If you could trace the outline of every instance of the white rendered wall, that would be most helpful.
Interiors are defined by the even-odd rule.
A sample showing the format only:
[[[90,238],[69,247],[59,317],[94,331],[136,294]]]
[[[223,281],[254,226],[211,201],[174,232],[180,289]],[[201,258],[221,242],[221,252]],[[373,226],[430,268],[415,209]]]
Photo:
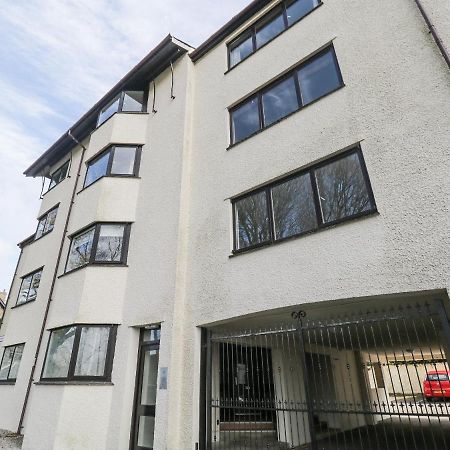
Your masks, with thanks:
[[[449,288],[449,234],[448,230],[449,166],[448,138],[450,131],[449,72],[432,39],[424,30],[424,23],[413,2],[404,0],[396,2],[345,1],[329,0],[314,12],[226,74],[226,46],[222,43],[195,64],[195,99],[192,148],[188,254],[184,347],[177,367],[183,370],[183,404],[198,404],[190,380],[200,377],[192,363],[196,351],[189,334],[195,327],[265,310],[336,299],[356,299],[366,296]],[[228,198],[329,156],[360,141],[380,214],[344,224],[301,238],[230,258],[232,243],[231,207]],[[227,151],[229,143],[228,107],[285,71],[331,40],[334,44],[345,87]],[[192,448],[197,439],[191,425],[192,415],[180,410],[183,425],[178,436],[167,448]]]

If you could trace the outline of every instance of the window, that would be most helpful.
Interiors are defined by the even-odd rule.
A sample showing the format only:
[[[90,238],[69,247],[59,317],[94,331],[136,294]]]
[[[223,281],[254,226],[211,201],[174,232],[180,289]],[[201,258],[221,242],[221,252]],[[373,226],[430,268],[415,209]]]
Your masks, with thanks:
[[[35,240],[36,240],[45,235],[49,233],[53,230],[55,221],[57,216],[58,206],[56,206],[38,219],[38,224],[37,229],[35,235]]]
[[[97,122],[97,127],[99,126],[117,112],[146,112],[146,92],[142,91],[124,91],[118,95],[112,100],[100,111]]]
[[[51,331],[47,352],[41,378],[43,380],[87,380],[110,381],[114,351],[117,326],[111,325],[73,325]]]
[[[133,177],[138,176],[141,148],[140,146],[115,145],[115,146],[110,147],[92,160],[87,162],[87,170],[84,184],[84,188],[90,185],[102,177],[107,176],[128,176]]]
[[[57,185],[66,178],[68,172],[70,161],[67,161],[51,175],[51,177],[49,185],[48,190],[50,190]]]
[[[234,253],[311,232],[333,224],[375,212],[376,206],[361,150],[359,146],[331,159],[233,200],[234,224]]]
[[[88,264],[94,264],[98,263],[109,264],[125,264],[130,230],[130,224],[120,223],[98,223],[79,233],[73,236],[66,266],[66,272],[70,271]]]
[[[270,11],[258,21],[248,29],[244,31],[241,35],[228,46],[228,60],[230,69],[272,40],[285,30],[300,20],[316,8],[322,4],[320,0],[284,0],[279,8]]]
[[[231,125],[231,144],[234,144],[254,134],[263,128],[267,127],[312,102],[334,91],[343,86],[343,82],[333,46],[331,46],[312,57],[291,72],[279,79],[250,98],[230,109]]]
[[[35,300],[36,299],[42,273],[42,268],[23,277],[22,276],[22,281],[16,306],[18,306]]]
[[[256,28],[256,48],[259,48],[280,34],[285,28],[285,24],[283,14],[281,12],[269,20],[265,23],[261,25]]]
[[[26,344],[18,344],[11,346],[5,347],[4,350],[0,365],[0,383],[14,383],[17,377],[20,364],[22,357],[24,346]]]

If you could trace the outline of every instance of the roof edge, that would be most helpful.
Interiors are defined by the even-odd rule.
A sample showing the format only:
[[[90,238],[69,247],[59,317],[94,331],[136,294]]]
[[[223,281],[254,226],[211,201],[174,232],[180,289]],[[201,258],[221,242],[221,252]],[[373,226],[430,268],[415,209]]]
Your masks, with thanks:
[[[112,97],[122,90],[125,85],[135,76],[137,76],[139,72],[150,60],[158,55],[168,44],[174,44],[185,53],[190,51],[194,48],[169,34],[155,47],[135,66],[122,78],[76,122],[62,135],[23,172],[24,175],[34,177],[41,175],[47,161],[52,154],[59,148],[66,145],[71,149],[75,148],[77,144],[68,137],[68,132],[71,131],[76,134],[76,130],[81,127],[83,123],[87,122],[95,111],[100,108]],[[76,136],[81,141],[87,136]]]
[[[231,19],[217,31],[213,34],[190,54],[192,61],[196,62],[226,38],[231,33],[252,17],[264,7],[274,0],[254,0],[240,12]]]

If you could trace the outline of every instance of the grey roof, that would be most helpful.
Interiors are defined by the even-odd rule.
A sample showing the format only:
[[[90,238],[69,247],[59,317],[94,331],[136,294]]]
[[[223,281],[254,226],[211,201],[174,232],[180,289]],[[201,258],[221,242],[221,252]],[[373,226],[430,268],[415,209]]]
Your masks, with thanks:
[[[166,69],[172,62],[193,48],[170,35],[168,35],[140,62],[126,75],[87,112],[69,129],[77,140],[81,141],[87,137],[95,128],[98,114],[102,108],[108,104],[117,94],[124,90],[141,90],[153,79]],[[49,167],[53,165],[60,160],[73,149],[76,145],[66,132],[28,168],[24,172],[25,175],[34,177],[48,174]]]

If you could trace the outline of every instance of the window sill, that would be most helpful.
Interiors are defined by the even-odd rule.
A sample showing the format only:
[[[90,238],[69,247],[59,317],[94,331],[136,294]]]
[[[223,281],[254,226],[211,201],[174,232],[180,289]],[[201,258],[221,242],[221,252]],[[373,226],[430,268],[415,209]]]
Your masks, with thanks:
[[[90,187],[94,185],[99,181],[104,179],[105,178],[118,178],[137,179],[141,179],[141,177],[140,176],[130,175],[104,175],[99,178],[87,186],[84,187],[76,193],[79,195]]]
[[[79,380],[75,381],[50,381],[40,380],[42,381],[35,382],[32,384],[39,385],[63,385],[63,386],[67,385],[76,386],[114,386],[114,383],[110,381],[83,381]]]
[[[69,271],[65,272],[57,277],[59,279],[67,275],[69,275],[77,271],[84,269],[88,267],[129,267],[128,264],[124,263],[89,263],[82,266],[73,269]]]
[[[233,258],[240,255],[244,254],[251,253],[258,250],[280,244],[324,231],[334,228],[334,227],[371,217],[380,216],[379,212],[375,209],[370,211],[359,214],[349,218],[341,219],[337,221],[327,224],[320,226],[320,227],[304,233],[298,234],[273,241],[266,242],[262,243],[246,248],[238,250],[233,250],[229,257],[229,258]]]
[[[14,309],[24,306],[28,304],[33,303],[37,300],[35,299],[33,300],[32,300],[18,304],[15,305],[10,308],[11,310]]]
[[[228,68],[223,74],[226,75],[245,61],[249,59],[260,50],[272,42],[273,42],[279,37],[289,30],[294,26],[310,15],[315,11],[323,4],[322,0],[318,5],[306,14],[298,19],[270,40],[268,41],[251,53],[245,58],[240,61],[233,66]],[[235,39],[232,41],[234,42],[244,33],[250,29],[255,25],[253,24],[245,30]],[[270,14],[271,10],[265,14]],[[264,18],[264,14],[261,18],[262,19]],[[229,51],[228,47],[226,51]]]
[[[310,106],[323,99],[340,90],[346,86],[344,82],[342,85],[322,96],[292,112],[267,126],[247,136],[239,141],[231,144],[226,148],[227,151],[235,147],[257,135],[278,124],[309,107]]]
[[[16,380],[0,380],[0,385],[14,385],[16,384]]]

